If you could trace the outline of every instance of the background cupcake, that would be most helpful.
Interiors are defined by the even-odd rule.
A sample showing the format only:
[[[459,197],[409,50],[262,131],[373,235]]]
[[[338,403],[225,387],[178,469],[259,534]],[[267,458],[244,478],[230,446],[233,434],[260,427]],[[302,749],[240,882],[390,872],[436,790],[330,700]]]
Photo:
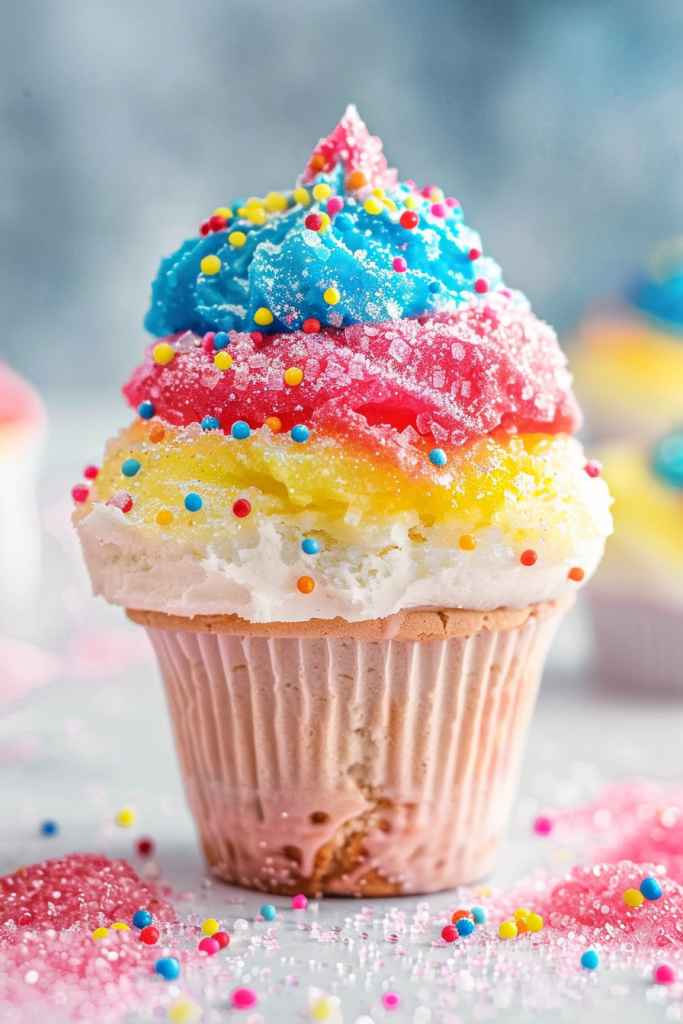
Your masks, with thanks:
[[[96,480],[76,493],[75,520],[95,589],[148,628],[162,667],[188,793],[208,861],[222,878],[277,892],[377,894],[435,890],[475,879],[489,870],[506,821],[542,663],[559,614],[595,569],[611,526],[607,488],[591,470],[573,433],[580,422],[571,382],[553,331],[534,317],[524,297],[504,287],[497,264],[483,255],[480,238],[465,224],[460,204],[435,187],[401,183],[352,107],[332,134],[318,144],[296,188],[217,208],[194,237],[161,264],[145,326],[157,337],[123,391],[139,418],[110,443]]]

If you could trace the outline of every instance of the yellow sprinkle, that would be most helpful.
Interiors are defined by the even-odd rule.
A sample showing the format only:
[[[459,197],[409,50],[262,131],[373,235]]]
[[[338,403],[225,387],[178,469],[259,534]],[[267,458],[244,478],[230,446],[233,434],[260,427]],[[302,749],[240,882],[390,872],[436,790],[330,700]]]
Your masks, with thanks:
[[[156,519],[156,523],[161,526],[166,526],[170,524],[174,519],[174,515],[170,510],[166,509],[161,509],[157,514]]]
[[[217,352],[214,358],[214,365],[220,370],[227,370],[231,367],[233,362],[232,357],[229,353],[222,349],[221,351]]]
[[[263,207],[263,201],[258,197],[251,196],[247,200],[247,208],[254,208]]]
[[[514,920],[518,921],[521,919],[527,919],[530,913],[531,913],[529,909],[522,908],[518,908],[514,913]]]
[[[205,935],[210,936],[214,935],[219,929],[218,921],[212,918],[210,918],[203,921],[202,926],[202,930]]]
[[[214,210],[214,215],[222,217],[227,220],[232,217],[232,212],[230,208],[226,207],[219,207]]]
[[[311,204],[311,198],[308,190],[302,187],[298,187],[293,193],[293,200],[298,204],[305,207]]]
[[[623,900],[628,906],[634,908],[640,906],[644,901],[644,896],[638,889],[628,888],[623,894]]]
[[[249,207],[246,217],[252,222],[257,225],[262,225],[266,223],[267,219],[267,214],[263,208],[259,207]]]
[[[322,221],[321,226],[318,230],[318,233],[322,233],[328,229],[331,223],[331,220],[327,213],[321,211],[319,215]]]
[[[285,371],[284,376],[285,383],[291,386],[297,386],[302,382],[304,374],[300,368],[296,367],[290,367]]]
[[[335,288],[332,287],[327,289],[324,293],[323,297],[326,303],[333,305],[337,304],[340,299],[340,295],[339,291]]]
[[[312,1020],[319,1021],[325,1020],[330,1017],[334,1009],[334,1007],[328,998],[324,996],[315,1001],[310,1008],[310,1016]]]
[[[364,208],[367,213],[373,215],[378,215],[384,210],[384,206],[382,202],[375,197],[369,197],[364,203]]]
[[[371,195],[381,199],[384,198],[386,194],[384,188],[378,187],[371,191]]]
[[[321,201],[327,199],[332,193],[331,187],[325,183],[316,184],[312,190],[313,197],[317,201]]]
[[[246,217],[248,213],[248,209],[250,209],[246,206],[242,206],[237,209],[237,215],[240,217]]]
[[[111,927],[115,930],[130,931],[129,925],[122,922],[114,922]]]
[[[107,937],[109,933],[108,929],[105,927],[99,927],[93,931],[92,935],[93,941],[98,941]]]
[[[409,196],[405,199],[404,204],[408,209],[415,209],[418,204],[416,198],[413,196]]]
[[[286,196],[278,192],[271,191],[266,195],[264,202],[267,210],[272,213],[285,211],[288,206],[288,202]]]
[[[473,889],[473,891],[476,895],[484,897],[490,897],[492,894],[492,890],[490,886],[478,886]]]
[[[539,932],[543,929],[544,923],[542,916],[536,913],[532,913],[527,916],[526,921],[528,928],[531,932]]]
[[[430,198],[432,202],[439,202],[443,201],[444,197],[444,193],[442,189],[436,186],[434,186],[431,191]]]
[[[274,319],[272,312],[267,307],[259,307],[254,314],[254,321],[260,326],[266,326],[272,323]]]
[[[498,931],[500,938],[507,940],[515,938],[517,935],[517,927],[514,921],[505,921],[499,926]]]
[[[162,365],[169,364],[174,357],[175,352],[170,344],[162,342],[156,345],[153,350],[153,357],[156,362]]]
[[[115,820],[117,825],[121,827],[130,827],[137,821],[137,813],[135,809],[131,807],[123,807],[117,814]]]
[[[385,197],[382,201],[385,207],[392,211],[396,211],[397,208],[395,203],[391,198]]]
[[[234,231],[229,234],[228,240],[233,246],[238,247],[242,247],[247,240],[247,236],[244,232],[240,231]]]
[[[220,271],[222,264],[220,259],[215,255],[211,254],[204,257],[201,261],[200,265],[202,273],[208,276],[212,276],[216,274]]]
[[[185,997],[177,1000],[167,1009],[167,1019],[174,1024],[193,1024],[201,1017],[203,1012],[201,1007],[190,998]]]

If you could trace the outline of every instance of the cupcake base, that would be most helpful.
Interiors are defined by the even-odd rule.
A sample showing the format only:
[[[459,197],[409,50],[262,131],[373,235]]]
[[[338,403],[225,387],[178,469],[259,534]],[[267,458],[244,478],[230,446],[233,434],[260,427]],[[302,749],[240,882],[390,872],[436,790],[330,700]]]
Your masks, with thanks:
[[[477,880],[491,869],[509,815],[528,726],[546,653],[563,607],[557,602],[484,613],[447,609],[409,612],[367,623],[315,620],[306,623],[252,624],[231,615],[189,619],[129,610],[129,617],[147,627],[162,669],[190,806],[195,817],[206,857],[215,875],[227,881],[273,893],[319,895],[327,893],[361,896],[432,892]]]

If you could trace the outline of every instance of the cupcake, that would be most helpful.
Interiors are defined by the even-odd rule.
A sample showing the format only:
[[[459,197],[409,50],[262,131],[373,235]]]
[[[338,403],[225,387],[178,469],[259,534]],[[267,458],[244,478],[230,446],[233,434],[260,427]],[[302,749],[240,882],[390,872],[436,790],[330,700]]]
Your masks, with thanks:
[[[650,445],[624,441],[610,447],[602,453],[605,473],[614,497],[615,536],[608,543],[605,556],[590,593],[596,637],[599,679],[611,687],[640,694],[655,692],[683,695],[683,488],[683,431],[672,432]]]
[[[570,360],[576,376],[576,388],[587,415],[588,425],[594,436],[609,440],[623,437],[652,439],[678,425],[681,420],[681,395],[683,391],[683,237],[665,240],[653,251],[646,272],[628,287],[622,296],[606,297],[593,303],[587,312],[571,350]]]
[[[41,550],[40,522],[36,494],[46,428],[46,416],[43,404],[34,389],[5,365],[0,362],[0,621],[12,625],[22,613],[26,612],[36,597],[40,580]]]
[[[606,484],[588,473],[582,447],[572,436],[580,417],[554,331],[534,317],[524,296],[505,288],[498,268],[464,220],[460,204],[436,187],[400,182],[352,106],[329,137],[319,142],[295,188],[221,207],[160,267],[145,325],[155,339],[123,390],[137,417],[108,445],[101,471],[74,516],[95,590],[148,629],[163,673],[189,800],[210,868],[224,880],[278,893],[377,895],[433,891],[472,881],[489,871],[506,824],[543,660],[560,615],[599,562],[611,523]]]

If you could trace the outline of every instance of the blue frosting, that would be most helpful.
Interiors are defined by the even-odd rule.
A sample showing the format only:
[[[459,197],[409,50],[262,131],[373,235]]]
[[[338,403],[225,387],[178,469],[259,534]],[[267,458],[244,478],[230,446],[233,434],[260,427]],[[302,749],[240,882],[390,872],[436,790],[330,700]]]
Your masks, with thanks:
[[[676,433],[667,436],[658,442],[653,453],[652,465],[655,475],[668,484],[679,489],[683,489],[683,434]]]
[[[655,277],[649,277],[639,281],[631,290],[631,297],[637,307],[650,316],[683,333],[683,258],[679,257],[665,268],[664,272]]]
[[[387,194],[397,208],[373,215],[352,197],[344,197],[344,210],[332,216],[330,228],[320,233],[304,227],[308,214],[326,212],[326,200],[303,208],[289,197],[289,208],[281,213],[269,214],[266,223],[258,225],[237,215],[229,221],[227,229],[186,241],[174,254],[164,259],[152,288],[152,303],[144,325],[157,338],[189,329],[198,333],[236,330],[278,332],[298,329],[308,317],[339,328],[354,323],[420,316],[428,312],[455,309],[474,299],[474,280],[485,279],[491,290],[501,283],[500,269],[490,258],[469,259],[470,249],[482,250],[479,236],[465,225],[460,207],[446,208],[446,218],[431,214],[431,203],[406,185],[400,185]],[[420,224],[411,231],[399,224],[407,196],[413,195]],[[210,276],[201,273],[201,260],[212,253],[222,261],[219,273]],[[334,194],[344,196],[340,169],[315,180],[330,183]],[[264,328],[254,322],[254,312],[263,306],[271,311],[275,321]],[[244,246],[236,247],[227,240],[232,231],[241,231],[248,237]],[[340,302],[330,306],[322,296],[331,287],[340,292]],[[396,272],[392,261],[401,255],[409,267],[406,272]]]

